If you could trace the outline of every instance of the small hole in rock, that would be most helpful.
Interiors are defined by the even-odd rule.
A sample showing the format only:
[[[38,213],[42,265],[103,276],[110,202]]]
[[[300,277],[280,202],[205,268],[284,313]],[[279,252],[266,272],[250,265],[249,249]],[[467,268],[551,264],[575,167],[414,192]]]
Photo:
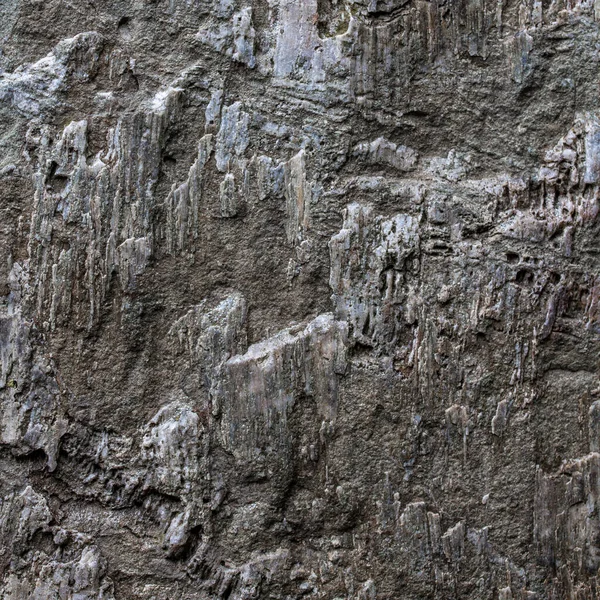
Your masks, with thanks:
[[[551,272],[550,275],[549,279],[552,284],[556,285],[560,280],[560,276],[559,274],[555,272]]]
[[[117,26],[117,30],[120,37],[127,41],[131,39],[132,36],[131,21],[129,17],[123,16],[119,21]]]
[[[534,279],[534,275],[532,271],[526,269],[522,269],[517,272],[516,277],[516,282],[520,284],[526,285],[530,285]]]

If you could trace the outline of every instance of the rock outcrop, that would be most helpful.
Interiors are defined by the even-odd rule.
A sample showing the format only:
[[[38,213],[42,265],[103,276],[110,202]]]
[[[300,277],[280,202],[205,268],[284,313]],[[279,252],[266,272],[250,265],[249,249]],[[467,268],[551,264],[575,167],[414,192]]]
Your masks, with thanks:
[[[588,600],[599,596],[600,513],[600,203],[599,6],[586,0],[426,2],[419,0],[158,0],[152,2],[4,0],[0,13],[0,599],[88,600],[413,599]]]

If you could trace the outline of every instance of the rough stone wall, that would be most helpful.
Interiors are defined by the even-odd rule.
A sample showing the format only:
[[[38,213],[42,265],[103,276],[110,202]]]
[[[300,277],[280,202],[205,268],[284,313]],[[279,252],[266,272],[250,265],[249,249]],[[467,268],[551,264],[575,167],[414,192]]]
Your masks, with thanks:
[[[600,97],[600,3],[589,0],[0,0],[0,599],[107,600],[393,599],[588,600],[600,598]]]

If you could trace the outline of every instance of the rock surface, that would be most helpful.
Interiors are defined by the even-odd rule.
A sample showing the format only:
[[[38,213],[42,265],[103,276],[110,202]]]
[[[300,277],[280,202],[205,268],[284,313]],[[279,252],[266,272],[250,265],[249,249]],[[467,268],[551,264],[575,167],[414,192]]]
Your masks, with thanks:
[[[2,0],[0,8],[0,591],[1,600],[467,599],[590,600],[600,597],[600,100],[600,4],[586,0],[84,0]]]

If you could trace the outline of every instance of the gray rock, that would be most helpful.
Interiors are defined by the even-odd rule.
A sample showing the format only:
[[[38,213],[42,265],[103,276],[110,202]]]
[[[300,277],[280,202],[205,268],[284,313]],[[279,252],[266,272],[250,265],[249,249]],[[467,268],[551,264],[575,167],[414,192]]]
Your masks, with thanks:
[[[589,0],[451,3],[398,0],[154,0],[150,2],[4,0],[0,10],[0,597],[7,600],[414,599],[586,599],[598,596],[600,465],[600,264],[599,260],[600,138],[598,51],[600,10]]]

